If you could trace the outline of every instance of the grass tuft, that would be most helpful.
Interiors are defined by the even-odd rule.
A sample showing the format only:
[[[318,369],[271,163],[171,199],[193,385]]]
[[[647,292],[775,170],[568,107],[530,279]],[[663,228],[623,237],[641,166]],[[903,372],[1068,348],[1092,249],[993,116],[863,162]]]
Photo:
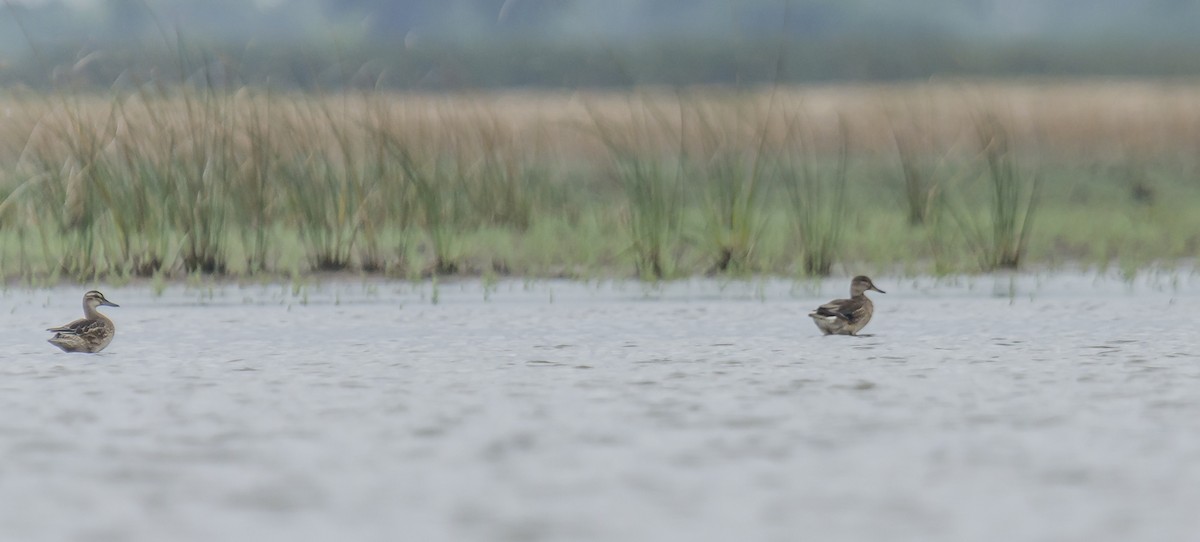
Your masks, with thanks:
[[[988,188],[987,208],[985,212],[970,213],[960,210],[953,215],[960,227],[971,251],[975,253],[983,270],[1017,269],[1020,265],[1027,248],[1038,201],[1038,176],[1027,175],[1020,170],[1011,146],[1009,130],[993,116],[987,116],[977,121],[976,130],[983,167],[982,176]]]
[[[835,158],[829,159],[816,153],[805,142],[811,140],[799,118],[795,116],[789,124],[789,132],[795,148],[783,155],[778,174],[788,196],[791,221],[799,247],[802,273],[807,276],[828,276],[841,248],[843,233],[852,219],[847,205],[848,135],[844,124],[840,124],[841,141]]]

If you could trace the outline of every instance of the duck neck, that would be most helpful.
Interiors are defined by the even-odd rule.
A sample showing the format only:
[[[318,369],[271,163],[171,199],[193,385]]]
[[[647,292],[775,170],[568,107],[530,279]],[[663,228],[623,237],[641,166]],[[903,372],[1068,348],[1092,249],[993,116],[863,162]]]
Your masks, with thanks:
[[[90,319],[99,319],[105,317],[97,311],[96,306],[85,302],[83,306],[85,318]]]

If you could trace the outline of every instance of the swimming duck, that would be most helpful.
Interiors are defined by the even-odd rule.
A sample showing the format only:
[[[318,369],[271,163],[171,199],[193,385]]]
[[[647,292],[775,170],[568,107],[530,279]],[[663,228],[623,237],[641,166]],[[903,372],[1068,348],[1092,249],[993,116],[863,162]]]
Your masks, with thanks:
[[[809,315],[814,321],[819,329],[826,335],[834,334],[839,335],[856,335],[871,319],[873,312],[873,302],[863,293],[868,290],[872,290],[882,293],[887,293],[875,286],[870,278],[861,275],[853,278],[850,287],[851,295],[850,299],[838,299],[822,305]]]
[[[93,290],[86,293],[83,298],[84,318],[76,320],[63,326],[48,329],[56,334],[47,341],[66,352],[74,352],[95,353],[104,349],[111,341],[115,334],[115,326],[111,320],[96,310],[100,305],[115,307],[120,306],[107,300],[101,292]]]

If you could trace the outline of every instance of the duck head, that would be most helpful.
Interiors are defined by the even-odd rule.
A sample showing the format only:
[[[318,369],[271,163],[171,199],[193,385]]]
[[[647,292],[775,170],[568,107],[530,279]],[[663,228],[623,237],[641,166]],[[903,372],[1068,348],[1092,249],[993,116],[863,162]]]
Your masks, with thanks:
[[[104,294],[95,290],[93,290],[88,292],[84,295],[83,302],[86,309],[94,309],[99,306],[104,306],[119,307],[119,305],[111,302],[105,298]]]
[[[851,294],[853,298],[863,294],[866,290],[872,290],[881,293],[886,293],[886,292],[876,287],[870,278],[863,275],[853,277],[851,284]]]

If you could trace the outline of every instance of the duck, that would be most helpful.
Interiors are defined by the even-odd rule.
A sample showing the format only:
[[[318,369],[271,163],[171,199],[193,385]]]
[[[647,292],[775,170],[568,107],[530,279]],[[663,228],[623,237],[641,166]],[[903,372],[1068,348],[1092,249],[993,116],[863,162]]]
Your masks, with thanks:
[[[850,287],[851,295],[849,299],[837,299],[822,305],[809,314],[824,335],[856,335],[871,319],[873,312],[873,302],[864,294],[868,289],[881,293],[887,293],[874,285],[872,280],[868,276],[860,275],[852,279]]]
[[[98,306],[120,307],[119,305],[110,301],[99,291],[91,290],[84,294],[83,301],[84,318],[76,320],[66,325],[46,329],[56,334],[47,341],[58,347],[65,352],[97,353],[107,347],[115,335],[115,326],[110,319],[96,310]]]

